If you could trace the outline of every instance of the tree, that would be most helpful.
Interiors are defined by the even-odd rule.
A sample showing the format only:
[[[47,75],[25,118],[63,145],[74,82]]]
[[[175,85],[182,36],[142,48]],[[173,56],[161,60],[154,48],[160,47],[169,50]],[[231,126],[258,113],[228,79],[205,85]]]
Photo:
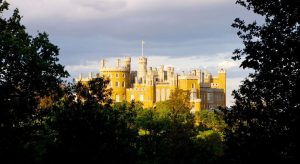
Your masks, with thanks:
[[[158,102],[155,109],[139,110],[136,120],[138,128],[140,128],[139,143],[139,154],[141,163],[211,163],[216,162],[216,160],[221,155],[222,149],[222,136],[214,132],[207,131],[208,128],[200,128],[195,125],[195,116],[190,112],[191,108],[189,100],[189,93],[182,90],[176,89],[171,94],[170,99],[166,101]]]
[[[63,99],[58,101],[51,109],[45,111],[45,124],[49,129],[49,136],[52,136],[45,147],[45,151],[42,158],[44,163],[71,162],[75,162],[100,163],[106,161],[110,163],[132,163],[135,158],[135,146],[137,131],[134,125],[135,111],[134,112],[135,104],[124,103],[112,105],[112,102],[110,98],[111,90],[106,88],[109,81],[102,78],[94,78],[86,84],[78,83],[70,86],[70,88],[66,89],[66,93]]]
[[[69,76],[62,65],[58,64],[58,59],[59,51],[58,47],[54,45],[50,42],[46,33],[38,33],[36,37],[31,36],[25,31],[25,26],[20,23],[21,19],[18,9],[15,9],[11,17],[7,18],[3,18],[3,13],[7,10],[9,5],[7,2],[0,0],[0,92],[0,102],[1,106],[0,111],[0,156],[1,163],[7,163],[12,160],[16,164],[18,160],[24,162],[30,155],[27,153],[31,150],[25,150],[30,139],[30,136],[33,117],[35,117],[36,111],[39,103],[39,99],[46,96],[49,96],[54,93],[58,94],[61,88],[62,78]]]
[[[229,128],[227,132],[227,144],[231,153],[228,157],[239,163],[251,163],[259,161],[273,159],[286,162],[294,160],[299,156],[299,130],[300,102],[299,95],[300,75],[300,66],[299,62],[300,46],[300,0],[275,0],[271,1],[249,0],[237,0],[237,3],[262,16],[265,20],[261,25],[256,22],[248,24],[244,21],[237,18],[232,25],[235,28],[239,29],[238,36],[243,40],[244,48],[235,50],[233,60],[242,60],[241,67],[254,70],[244,82],[238,90],[233,92],[235,103],[230,110],[225,111],[225,117]]]

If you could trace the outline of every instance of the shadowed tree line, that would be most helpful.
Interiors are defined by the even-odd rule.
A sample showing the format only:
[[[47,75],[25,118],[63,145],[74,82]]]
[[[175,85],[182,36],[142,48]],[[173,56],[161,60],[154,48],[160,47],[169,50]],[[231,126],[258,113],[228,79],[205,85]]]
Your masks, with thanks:
[[[11,17],[3,18],[3,13],[8,10],[8,3],[0,1],[0,163],[54,163],[59,162],[114,163],[242,163],[268,162],[275,159],[282,162],[291,162],[297,160],[299,144],[299,91],[299,50],[300,46],[299,13],[300,1],[276,0],[272,1],[244,0],[238,0],[237,3],[265,17],[265,22],[261,24],[255,23],[247,24],[242,20],[236,19],[232,27],[239,29],[238,36],[243,40],[244,48],[235,50],[233,59],[242,61],[241,67],[254,69],[254,73],[250,74],[237,91],[234,91],[235,103],[230,109],[221,109],[213,111],[203,110],[195,114],[190,113],[189,93],[178,89],[173,91],[169,100],[157,103],[155,108],[143,109],[142,104],[135,102],[113,103],[110,98],[111,90],[107,88],[108,81],[102,78],[95,78],[86,84],[78,83],[66,83],[62,79],[70,76],[58,62],[59,48],[50,42],[47,33],[39,33],[34,37],[28,34],[24,25],[20,24],[21,16],[16,8]]]
[[[278,162],[289,163],[296,160],[299,162],[299,157],[300,103],[299,87],[300,83],[300,66],[299,62],[300,48],[300,0],[274,0],[270,1],[250,0],[237,0],[237,4],[239,4],[259,15],[265,20],[261,23],[254,22],[248,24],[243,20],[237,18],[231,26],[239,30],[237,34],[243,42],[244,46],[242,49],[235,49],[233,59],[242,61],[240,67],[254,70],[243,82],[239,89],[233,92],[235,103],[230,110],[225,110],[225,120],[228,125],[226,133],[226,144],[229,148],[227,152],[231,163],[253,163],[266,162],[273,160]]]

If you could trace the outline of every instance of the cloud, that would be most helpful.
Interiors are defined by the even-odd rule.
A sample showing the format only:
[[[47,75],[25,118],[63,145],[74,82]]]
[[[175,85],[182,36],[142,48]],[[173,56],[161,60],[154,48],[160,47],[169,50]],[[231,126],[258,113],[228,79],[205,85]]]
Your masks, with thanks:
[[[110,18],[116,16],[125,15],[127,16],[131,14],[141,13],[144,11],[155,11],[162,10],[169,11],[170,9],[175,10],[179,8],[189,8],[197,6],[200,7],[205,8],[209,6],[214,6],[223,4],[229,0],[186,0],[185,1],[179,0],[166,1],[156,0],[53,0],[49,1],[45,0],[10,0],[9,2],[15,7],[21,8],[24,13],[31,19],[43,19],[58,16],[61,18],[69,18],[69,20],[78,21],[84,19],[88,20],[92,18],[103,19]]]
[[[238,66],[237,62],[231,61],[223,61],[219,63],[218,66],[218,67],[226,69],[231,69],[229,68],[237,67]]]
[[[75,72],[92,72],[98,69],[99,69],[99,64],[96,62],[87,62],[86,64],[72,65],[67,65],[66,64],[65,69],[72,73]]]
[[[234,1],[218,0],[184,0],[186,1],[178,0],[169,1],[153,0],[71,0],[53,0],[49,1],[43,0],[11,0],[13,7],[18,7],[24,17],[24,21],[29,24],[36,26],[40,30],[52,31],[61,35],[77,35],[89,37],[94,36],[108,36],[120,39],[137,39],[145,38],[149,39],[166,38],[186,40],[185,38],[194,38],[205,35],[210,36],[218,36],[222,35],[221,30],[226,25],[228,29],[234,17],[230,14],[231,10],[238,11],[233,6]]]

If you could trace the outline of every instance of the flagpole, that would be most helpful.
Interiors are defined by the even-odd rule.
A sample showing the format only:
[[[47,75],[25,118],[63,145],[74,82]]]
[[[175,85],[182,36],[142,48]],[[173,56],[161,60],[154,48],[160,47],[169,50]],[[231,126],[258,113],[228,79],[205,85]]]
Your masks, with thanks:
[[[142,39],[142,56],[144,56],[143,53],[144,55],[143,51],[144,41]]]

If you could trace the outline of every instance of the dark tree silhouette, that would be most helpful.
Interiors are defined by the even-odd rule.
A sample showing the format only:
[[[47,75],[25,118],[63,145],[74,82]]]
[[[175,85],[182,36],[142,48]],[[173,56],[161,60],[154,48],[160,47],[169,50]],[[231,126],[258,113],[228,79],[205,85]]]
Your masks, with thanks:
[[[227,157],[232,159],[235,163],[249,163],[266,161],[271,160],[284,161],[286,162],[296,160],[299,155],[299,130],[300,103],[299,99],[300,71],[299,57],[300,51],[300,0],[274,0],[270,1],[252,0],[238,0],[237,4],[241,5],[264,17],[264,21],[261,25],[255,22],[247,25],[244,21],[237,18],[232,25],[235,28],[239,29],[238,36],[243,40],[244,48],[235,50],[233,59],[238,60],[242,60],[241,68],[249,68],[254,70],[243,83],[238,90],[233,92],[235,103],[230,110],[225,111],[225,117],[229,127],[226,141],[229,148],[229,152]]]
[[[30,158],[27,142],[30,138],[32,120],[35,115],[40,98],[50,95],[54,93],[59,94],[60,86],[63,78],[69,76],[62,65],[58,64],[58,47],[49,42],[47,33],[40,33],[35,37],[30,36],[25,30],[25,26],[20,23],[21,17],[17,9],[15,9],[11,17],[7,18],[3,18],[3,14],[8,8],[9,4],[0,0],[0,106],[0,163],[7,163],[10,161],[16,162],[20,161],[27,162],[24,159]]]
[[[47,111],[45,109],[45,121],[48,128],[49,126],[48,135],[52,136],[48,145],[45,145],[45,152],[43,155],[43,163],[71,162],[72,163],[99,163],[103,162],[114,163],[132,163],[135,156],[135,149],[134,145],[137,132],[133,125],[133,118],[135,117],[134,104],[116,104],[112,107],[110,96],[112,91],[106,88],[109,81],[100,78],[94,78],[86,84],[79,83],[70,86],[71,88],[67,89],[64,98],[58,102]]]

